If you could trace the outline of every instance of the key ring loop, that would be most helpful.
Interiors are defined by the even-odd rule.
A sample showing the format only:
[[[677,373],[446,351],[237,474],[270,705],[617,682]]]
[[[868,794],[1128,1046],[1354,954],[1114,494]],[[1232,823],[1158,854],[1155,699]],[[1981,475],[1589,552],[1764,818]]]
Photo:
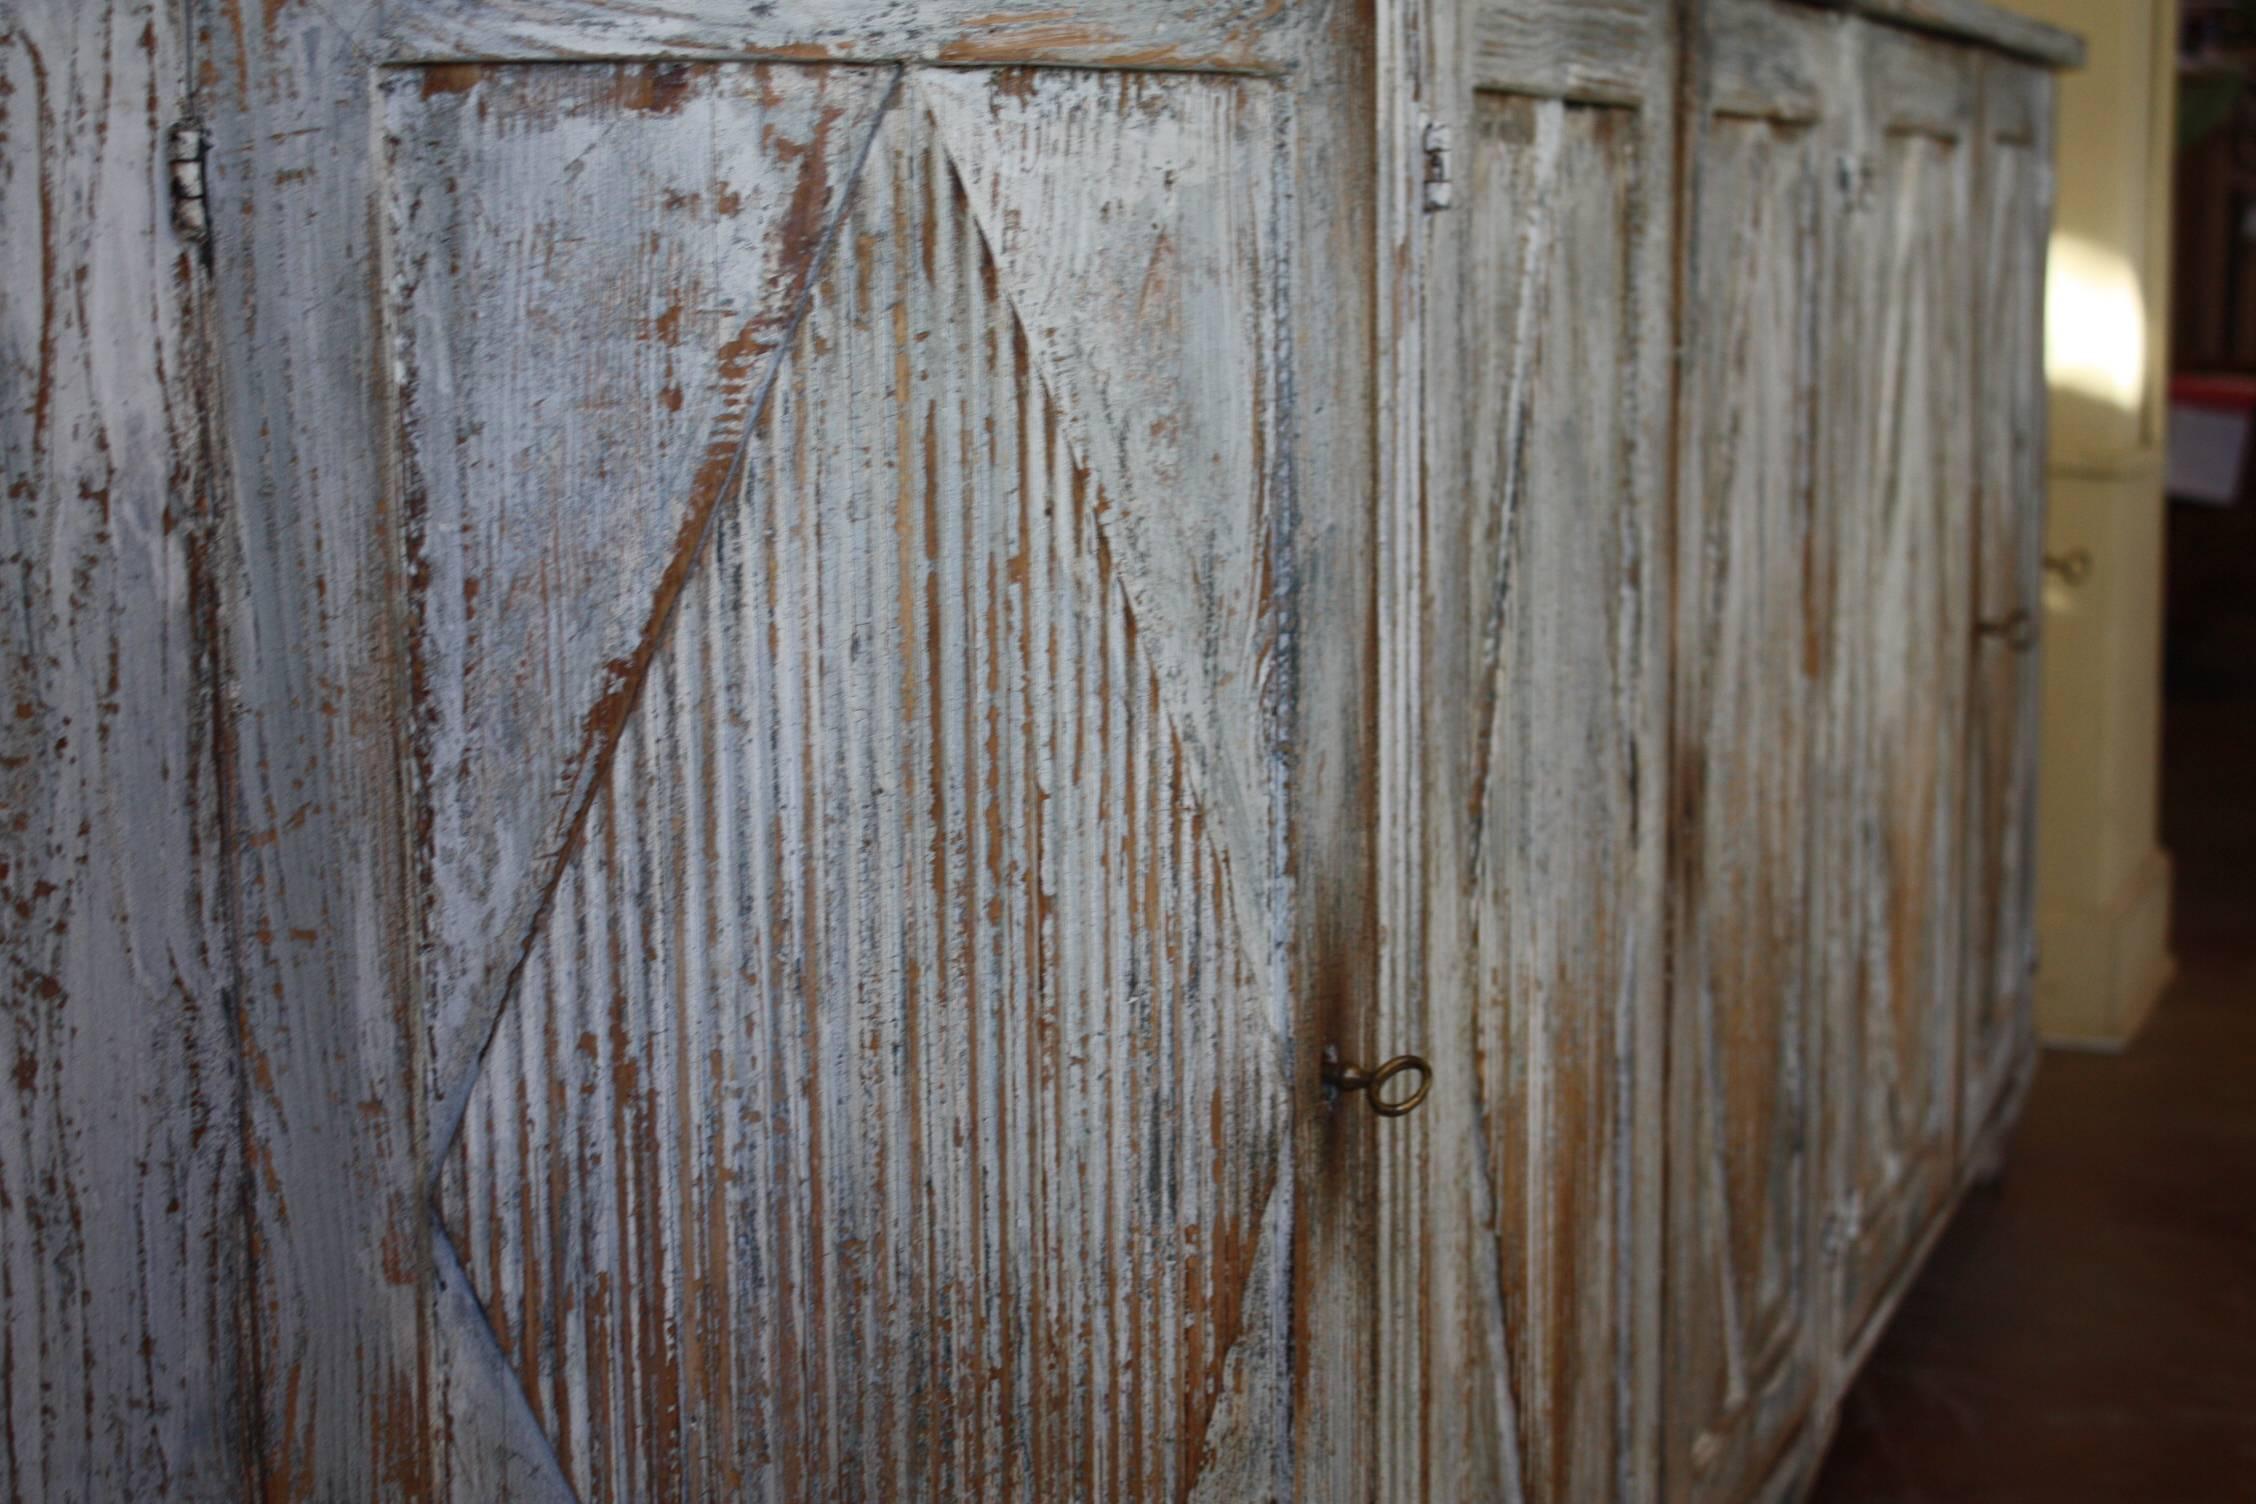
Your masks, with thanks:
[[[1383,1117],[1401,1117],[1413,1111],[1426,1099],[1433,1083],[1433,1070],[1423,1058],[1410,1054],[1396,1056],[1373,1070],[1339,1062],[1328,1054],[1323,1072],[1326,1084],[1343,1093],[1365,1092],[1367,1104],[1373,1113]],[[1382,1091],[1396,1077],[1415,1071],[1419,1078],[1415,1089],[1406,1095],[1389,1101]]]

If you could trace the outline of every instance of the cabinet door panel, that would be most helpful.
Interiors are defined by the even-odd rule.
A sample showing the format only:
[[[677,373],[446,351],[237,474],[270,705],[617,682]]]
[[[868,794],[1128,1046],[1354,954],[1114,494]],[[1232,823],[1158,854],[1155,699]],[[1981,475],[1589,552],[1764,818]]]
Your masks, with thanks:
[[[1619,4],[1587,7],[1483,7],[1462,128],[1458,208],[1434,218],[1433,358],[1423,519],[1421,882],[1426,1038],[1439,1074],[1415,1159],[1389,1167],[1420,1203],[1399,1230],[1422,1231],[1427,1288],[1421,1350],[1382,1385],[1415,1384],[1431,1397],[1395,1490],[1397,1497],[1567,1500],[1632,1497],[1649,1489],[1656,1242],[1661,722],[1661,514],[1667,421],[1667,204],[1672,176],[1669,7]]]
[[[631,1498],[774,1484],[787,1497],[965,1497],[1081,1478],[1103,1497],[1176,1496],[1207,1467],[1242,1476],[1276,1377],[1246,1363],[1269,1347],[1283,1246],[1284,1020],[1260,910],[1261,816],[1233,795],[1257,773],[1259,717],[1198,674],[1255,661],[1272,393],[1262,390],[1273,192],[1269,86],[1240,80],[952,74],[912,79],[884,118],[781,363],[746,465],[602,779],[472,1090],[441,1206],[469,1274],[583,1498]],[[1119,403],[1168,437],[1121,431],[1081,390],[1094,365],[1041,318],[1056,247],[1079,242],[1079,293],[1139,313],[1147,359],[1179,380]],[[530,125],[504,82],[448,104],[471,132],[484,104],[522,140]],[[526,180],[464,154],[443,157],[456,181]],[[1171,281],[1122,287],[1104,275],[1129,266]],[[1190,567],[1181,582],[1143,564],[1145,553]]]
[[[1993,628],[1977,637],[1971,712],[1967,835],[1970,878],[1961,1131],[1971,1135],[1987,1128],[2034,1047],[2030,1012],[2034,957],[2036,767],[2041,685],[2035,633],[2042,620],[2044,397],[2041,374],[2044,267],[2050,216],[2051,84],[2046,74],[1998,59],[1985,67],[1979,191],[1975,222],[1980,235],[1978,381],[1976,616]]]
[[[1823,114],[1838,63],[1833,26],[1783,5],[1720,0],[1705,7],[1697,54],[1683,324],[1687,349],[1677,511],[1671,887],[1667,1493],[1676,1499],[1742,1498],[1809,1418],[1818,1380],[1816,1249],[1818,1006],[1812,991],[1811,771],[1827,645],[1829,592],[1819,570],[1818,508],[1824,503],[1821,349],[1827,337],[1837,124]]]
[[[1298,558],[1361,559],[1369,424],[1296,421],[1302,401],[1335,416],[1363,404],[1369,240],[1303,209],[1309,164],[1357,180],[1342,28],[1308,9],[1150,8],[1149,71],[1071,67],[1134,53],[1100,8],[854,7],[764,6],[744,27],[792,60],[725,59],[727,14],[556,0],[486,21],[477,64],[422,57],[461,9],[397,1],[278,10],[260,30],[213,26],[216,359],[242,577],[231,596],[241,896],[257,1098],[245,1111],[266,1480],[278,1497],[1317,1498],[1367,1475],[1367,1393],[1292,1325],[1309,1308],[1360,1339],[1368,1277],[1354,1142],[1321,1130],[1316,976],[1367,997],[1368,821],[1339,785],[1361,764],[1370,627],[1355,568],[1302,573]],[[978,52],[951,67],[903,64],[905,44]]]
[[[1854,212],[1844,234],[1852,328],[1842,334],[1838,458],[1845,467],[1836,539],[1840,642],[1835,742],[1826,758],[1850,784],[1827,807],[1835,822],[1824,859],[1842,871],[1846,954],[1826,990],[1833,1020],[1843,1344],[1853,1353],[1871,1337],[1868,1321],[1894,1291],[1954,1188],[1958,1006],[1965,897],[1961,852],[1966,686],[1971,638],[1972,453],[1970,197],[1975,155],[1972,69],[1961,51],[1874,26],[1860,29],[1864,98]]]

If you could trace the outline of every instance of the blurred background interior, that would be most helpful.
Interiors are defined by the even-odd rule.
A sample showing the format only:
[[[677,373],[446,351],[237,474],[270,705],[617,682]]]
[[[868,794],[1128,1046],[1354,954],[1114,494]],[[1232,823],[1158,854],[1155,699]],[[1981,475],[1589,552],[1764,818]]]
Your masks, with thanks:
[[[2007,0],[2011,7],[2084,34],[2090,66],[2063,80],[2047,335],[2052,403],[2041,822],[2039,1025],[2049,1046],[2003,1179],[1970,1198],[1850,1397],[1817,1497],[1824,1504],[1924,1500],[2256,1500],[2256,510],[2249,455],[2256,389],[2256,0]]]

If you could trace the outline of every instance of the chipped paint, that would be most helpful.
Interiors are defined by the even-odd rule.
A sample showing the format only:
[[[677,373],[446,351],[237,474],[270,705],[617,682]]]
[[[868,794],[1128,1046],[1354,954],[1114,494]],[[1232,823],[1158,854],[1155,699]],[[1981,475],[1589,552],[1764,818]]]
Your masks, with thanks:
[[[0,569],[9,593],[0,620],[0,1154],[0,1499],[68,1501],[236,1497],[249,1459],[234,1405],[241,1370],[238,1092],[212,681],[214,591],[192,324],[201,287],[169,218],[167,132],[184,108],[188,52],[173,8],[134,0],[93,0],[80,6],[11,6],[0,23],[0,255],[9,295],[0,300]]]

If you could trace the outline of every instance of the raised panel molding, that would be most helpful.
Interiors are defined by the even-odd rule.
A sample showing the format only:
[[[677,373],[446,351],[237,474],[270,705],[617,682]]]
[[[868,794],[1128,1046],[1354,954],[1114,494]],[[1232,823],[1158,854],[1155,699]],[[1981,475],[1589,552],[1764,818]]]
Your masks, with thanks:
[[[806,309],[779,344],[777,380],[634,701],[480,1071],[440,1191],[444,1223],[564,1471],[587,1500],[778,1489],[786,1497],[1179,1496],[1260,1476],[1278,1384],[1287,1030],[1261,913],[1266,821],[1239,796],[1265,757],[1250,704],[1263,627],[1258,564],[1275,398],[1264,389],[1273,130],[1260,81],[992,72],[908,78],[871,140],[828,254],[804,274]],[[1111,359],[1071,352],[1053,257],[1073,243],[1079,303],[1109,302]],[[1190,496],[1241,495],[1243,510],[1168,511]],[[1187,748],[1185,704],[1209,756]]]
[[[1519,1451],[1520,1484],[1533,1499],[1595,1496],[1631,1437],[1615,1378],[1632,1345],[1631,1313],[1590,1276],[1633,1255],[1632,1153],[1618,1098],[1646,1006],[1650,964],[1640,758],[1651,758],[1647,516],[1635,504],[1634,468],[1643,444],[1635,390],[1623,385],[1657,290],[1643,280],[1634,227],[1644,129],[1635,111],[1486,93],[1476,96],[1468,212],[1477,216],[1467,301],[1490,318],[1470,359],[1468,446],[1473,498],[1461,546],[1476,617],[1444,629],[1471,634],[1475,677],[1461,701],[1466,748],[1442,755],[1471,776],[1459,795],[1466,869],[1431,876],[1464,909],[1466,1034],[1438,1042],[1473,1061],[1466,1110],[1492,1212],[1455,1235],[1494,1239],[1493,1253],[1466,1256],[1497,1280],[1481,1294],[1503,1348],[1487,1357],[1508,1373],[1520,1425],[1497,1439]]]
[[[1369,406],[1369,231],[1307,190],[1371,180],[1370,77],[1355,17],[1331,5],[876,5],[336,0],[259,12],[193,0],[207,156],[211,411],[224,509],[225,809],[248,840],[223,851],[241,983],[244,1412],[251,1486],[272,1497],[550,1499],[765,1487],[795,1495],[1345,1497],[1365,1473],[1373,1428],[1343,1353],[1369,1282],[1361,1203],[1318,1193],[1364,1174],[1369,1148],[1321,1121],[1318,1056],[1373,949],[1363,778],[1373,629],[1355,577],[1372,435],[1341,416]]]

